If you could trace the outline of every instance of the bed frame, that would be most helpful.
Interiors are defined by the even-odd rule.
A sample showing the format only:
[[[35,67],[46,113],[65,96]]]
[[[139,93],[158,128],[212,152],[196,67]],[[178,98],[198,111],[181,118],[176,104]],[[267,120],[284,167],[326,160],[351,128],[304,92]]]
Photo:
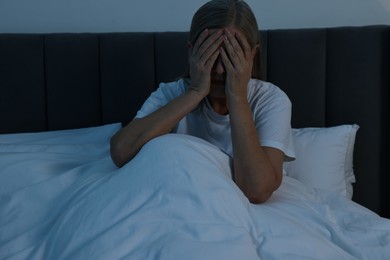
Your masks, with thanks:
[[[174,80],[181,75],[187,65],[187,32],[166,32],[146,33],[131,32],[125,33],[12,34],[0,34],[0,133],[31,132],[85,127],[117,122],[128,123],[144,101],[160,82]],[[293,104],[292,127],[320,127],[355,123],[360,125],[355,146],[354,167],[357,182],[354,186],[353,200],[385,217],[390,217],[389,136],[390,39],[390,26],[375,26],[311,29],[261,30],[262,54],[262,65],[265,79],[281,87],[289,96]]]

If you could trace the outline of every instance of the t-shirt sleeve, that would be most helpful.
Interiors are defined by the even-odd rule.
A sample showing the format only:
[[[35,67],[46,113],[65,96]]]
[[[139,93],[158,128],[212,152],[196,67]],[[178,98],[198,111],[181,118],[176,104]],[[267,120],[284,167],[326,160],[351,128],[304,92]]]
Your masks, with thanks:
[[[164,106],[178,96],[185,92],[184,81],[180,80],[176,82],[164,83],[160,83],[158,89],[151,94],[146,100],[139,111],[138,111],[135,118],[142,118],[150,114]]]
[[[292,138],[291,119],[292,104],[288,97],[284,92],[280,91],[281,92],[271,98],[267,99],[266,104],[262,104],[262,105],[255,114],[255,124],[260,140],[261,145],[263,146],[276,148],[284,152],[286,161],[294,160],[295,156]]]

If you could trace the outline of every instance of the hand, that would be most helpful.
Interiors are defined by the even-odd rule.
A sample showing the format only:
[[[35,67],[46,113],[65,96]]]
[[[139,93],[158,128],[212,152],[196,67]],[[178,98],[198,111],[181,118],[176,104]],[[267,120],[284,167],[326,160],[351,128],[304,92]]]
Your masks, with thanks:
[[[256,48],[250,48],[248,41],[240,34],[236,32],[233,36],[226,28],[223,35],[224,41],[224,47],[220,48],[221,57],[225,67],[226,73],[226,94],[227,96],[231,95],[243,97],[247,98],[247,85],[251,77],[254,57],[256,53]]]
[[[220,53],[219,48],[223,41],[222,30],[219,30],[211,34],[207,28],[206,30],[202,32],[193,46],[190,45],[190,56],[189,61],[190,67],[191,85],[190,89],[195,90],[203,96],[207,96],[210,90],[210,78],[211,70],[214,64]]]

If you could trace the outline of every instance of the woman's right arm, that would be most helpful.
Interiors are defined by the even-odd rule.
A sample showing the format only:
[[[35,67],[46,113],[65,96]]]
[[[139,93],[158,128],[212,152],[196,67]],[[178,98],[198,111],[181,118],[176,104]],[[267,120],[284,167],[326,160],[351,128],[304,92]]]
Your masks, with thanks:
[[[110,152],[112,160],[118,167],[122,167],[136,155],[143,145],[153,138],[170,132],[182,118],[194,109],[205,96],[193,89],[190,89],[163,107],[152,113],[142,118],[137,118],[133,120],[126,126],[117,132],[110,140]]]
[[[119,167],[123,166],[135,156],[145,143],[153,138],[170,132],[184,116],[191,112],[199,103],[202,99],[208,95],[210,87],[210,76],[211,70],[219,54],[219,47],[223,40],[221,30],[210,34],[207,28],[198,38],[194,46],[190,46],[189,61],[190,65],[191,85],[186,92],[174,99],[163,107],[148,115],[142,118],[133,120],[112,137],[110,141],[110,151],[113,162]]]

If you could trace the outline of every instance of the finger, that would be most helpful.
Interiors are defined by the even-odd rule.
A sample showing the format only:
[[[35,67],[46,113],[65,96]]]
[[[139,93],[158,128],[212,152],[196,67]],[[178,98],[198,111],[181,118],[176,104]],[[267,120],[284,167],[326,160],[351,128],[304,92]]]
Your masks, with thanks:
[[[243,50],[241,46],[235,37],[226,29],[225,30],[225,40],[226,50],[229,56],[233,62],[241,62],[244,57],[245,59],[245,55]]]
[[[215,63],[217,59],[220,54],[220,52],[219,47],[218,49],[214,51],[207,61],[205,62],[205,66],[208,71],[212,71],[211,70]]]
[[[194,45],[193,46],[192,53],[197,53],[199,48],[207,37],[208,37],[209,33],[208,29],[206,28],[199,36],[197,40],[196,40]]]
[[[220,37],[218,38],[213,42],[211,44],[205,51],[200,58],[201,63],[203,60],[203,62],[207,61],[217,50],[219,53],[219,48],[221,45],[223,41],[223,37],[222,36],[218,36]]]
[[[251,55],[250,55],[252,52],[251,48],[248,42],[240,33],[236,33],[235,36],[235,37],[240,45],[244,53],[244,57],[247,59],[251,57]]]
[[[222,61],[227,72],[231,72],[233,69],[233,65],[229,58],[227,53],[223,47],[220,47],[219,51],[221,55]]]
[[[208,37],[200,46],[197,54],[199,55],[199,59],[202,59],[203,55],[204,57],[205,55],[204,60],[207,60],[210,55],[217,49],[222,42],[220,40],[222,33],[219,29],[217,32],[215,32]]]

